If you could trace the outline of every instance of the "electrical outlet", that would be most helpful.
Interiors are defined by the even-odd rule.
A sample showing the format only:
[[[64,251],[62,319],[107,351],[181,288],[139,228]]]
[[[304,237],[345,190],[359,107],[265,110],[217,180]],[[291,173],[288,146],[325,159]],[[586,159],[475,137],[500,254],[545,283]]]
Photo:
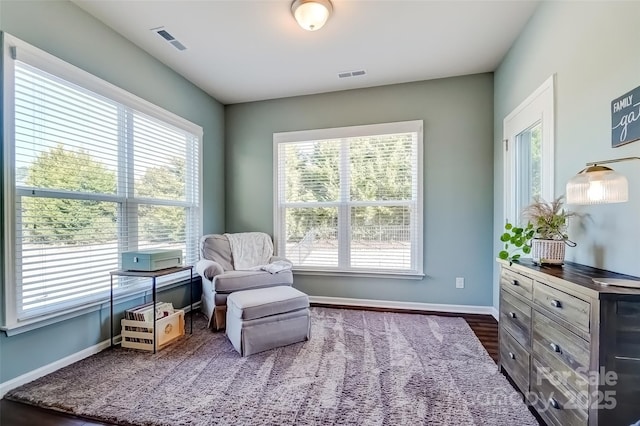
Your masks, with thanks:
[[[464,289],[464,278],[462,277],[457,277],[456,280],[456,288],[462,289],[463,287]]]

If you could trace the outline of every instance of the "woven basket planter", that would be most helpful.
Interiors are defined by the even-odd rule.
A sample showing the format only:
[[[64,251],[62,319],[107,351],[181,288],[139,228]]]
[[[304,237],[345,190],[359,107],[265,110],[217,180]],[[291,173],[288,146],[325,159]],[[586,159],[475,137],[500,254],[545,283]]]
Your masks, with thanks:
[[[562,265],[564,263],[566,243],[562,240],[533,239],[531,242],[531,255],[533,262],[540,264]]]

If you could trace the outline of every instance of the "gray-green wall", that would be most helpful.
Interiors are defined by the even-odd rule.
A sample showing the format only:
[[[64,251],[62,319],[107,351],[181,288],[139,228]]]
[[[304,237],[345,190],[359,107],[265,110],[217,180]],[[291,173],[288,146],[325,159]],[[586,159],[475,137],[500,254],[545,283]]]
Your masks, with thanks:
[[[0,0],[0,29],[153,103],[203,127],[204,131],[203,152],[205,166],[203,172],[204,201],[204,232],[219,232],[224,230],[224,209],[223,205],[224,185],[223,105],[73,4],[66,1],[16,1]],[[108,338],[108,308],[100,312],[91,313],[11,337],[0,332],[0,383],[92,346]],[[185,286],[167,292],[162,298],[182,307],[187,301]],[[0,292],[1,296],[5,285],[2,281]]]
[[[640,2],[543,2],[495,74],[469,76],[227,106],[223,108],[219,103],[71,3],[58,1],[0,1],[0,28],[85,70],[204,127],[204,232],[261,230],[273,234],[272,132],[424,119],[425,280],[405,280],[296,276],[296,286],[313,295],[435,303],[497,306],[497,269],[493,266],[498,247],[496,236],[502,226],[502,120],[550,75],[556,73],[556,193],[564,193],[564,183],[588,161],[640,154],[640,141],[617,149],[610,148],[610,101],[640,84],[640,57],[638,53]],[[630,199],[627,204],[578,208],[589,217],[570,229],[579,246],[566,253],[569,260],[640,276],[640,162],[616,164],[615,168],[630,178]],[[9,338],[0,332],[0,383],[98,343],[108,337],[107,313],[93,313]],[[182,303],[185,299],[184,288],[177,288],[169,297]],[[466,277],[466,289],[455,290],[455,276]]]
[[[640,156],[640,141],[618,148],[611,148],[611,125],[610,102],[615,98],[640,85],[640,2],[629,1],[571,2],[560,1],[542,3],[495,73],[494,156],[495,179],[494,230],[494,254],[498,251],[497,236],[503,225],[502,127],[504,118],[546,79],[556,73],[555,108],[556,127],[555,138],[555,195],[564,194],[566,182],[588,162],[630,156]],[[567,250],[567,260],[628,274],[640,275],[640,161],[611,165],[629,178],[630,202],[623,204],[592,206],[576,206],[575,210],[587,215],[582,221],[574,221],[570,229],[570,236],[579,246]],[[494,271],[494,303],[497,307],[498,291],[497,267]]]
[[[227,231],[263,231],[273,235],[273,133],[277,132],[424,119],[424,271],[427,276],[421,280],[327,277],[296,275],[294,285],[311,295],[447,304],[492,305],[493,146],[493,75],[488,73],[462,77],[232,105],[225,107],[226,175],[225,214]],[[458,275],[466,279],[466,289],[455,289],[455,279]]]

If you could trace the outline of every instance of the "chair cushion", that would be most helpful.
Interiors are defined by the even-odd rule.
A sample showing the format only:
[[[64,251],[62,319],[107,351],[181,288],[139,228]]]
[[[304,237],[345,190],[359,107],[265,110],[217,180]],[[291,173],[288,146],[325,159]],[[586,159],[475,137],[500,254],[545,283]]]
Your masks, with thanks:
[[[258,289],[252,290],[240,291],[230,294],[227,299],[227,314],[245,320],[251,320],[298,310],[309,308],[309,303],[308,296],[295,288],[286,286],[277,286],[275,287]]]
[[[201,237],[200,244],[201,258],[212,260],[220,264],[225,271],[234,270],[232,254],[228,239],[224,236],[219,234],[210,234]]]
[[[291,271],[283,271],[275,274],[271,274],[265,271],[229,271],[215,277],[213,284],[215,292],[224,293],[231,293],[237,291],[282,285],[286,285],[290,286],[293,282],[293,275]]]

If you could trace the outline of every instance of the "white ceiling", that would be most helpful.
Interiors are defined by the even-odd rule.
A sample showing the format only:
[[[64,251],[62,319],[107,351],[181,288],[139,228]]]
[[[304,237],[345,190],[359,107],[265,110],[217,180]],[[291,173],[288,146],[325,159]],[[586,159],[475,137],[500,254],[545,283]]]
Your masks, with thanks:
[[[332,0],[334,11],[324,28],[314,32],[307,32],[298,26],[290,11],[291,0],[159,0],[73,0],[76,4],[223,103],[227,104],[406,82],[494,71],[534,11],[539,1],[470,1]],[[180,52],[150,29],[162,27],[188,48]],[[366,69],[366,76],[339,79],[338,72]]]

